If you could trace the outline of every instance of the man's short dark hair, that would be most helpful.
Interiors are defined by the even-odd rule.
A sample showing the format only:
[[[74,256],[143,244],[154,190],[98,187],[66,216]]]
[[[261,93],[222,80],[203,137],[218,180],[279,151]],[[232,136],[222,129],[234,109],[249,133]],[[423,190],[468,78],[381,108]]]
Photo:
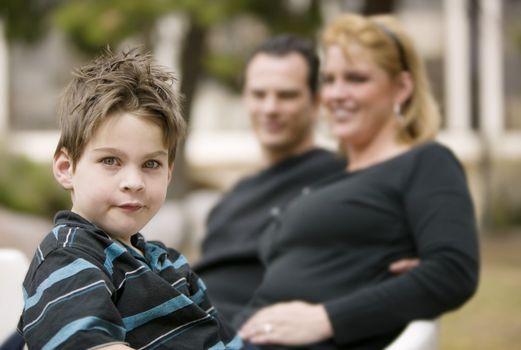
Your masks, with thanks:
[[[314,44],[310,41],[294,34],[284,33],[270,38],[255,48],[246,61],[245,68],[246,69],[255,56],[261,53],[276,56],[285,56],[294,53],[300,54],[304,59],[308,67],[308,87],[313,95],[317,93],[318,87],[319,63],[319,58]]]

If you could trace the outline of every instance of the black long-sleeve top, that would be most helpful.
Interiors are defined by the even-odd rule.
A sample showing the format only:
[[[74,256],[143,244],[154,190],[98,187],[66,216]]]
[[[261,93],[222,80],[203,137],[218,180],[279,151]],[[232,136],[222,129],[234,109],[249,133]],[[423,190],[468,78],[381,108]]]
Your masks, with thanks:
[[[306,349],[381,349],[399,334],[407,323],[415,319],[434,318],[447,311],[458,307],[473,295],[478,284],[479,262],[478,244],[474,212],[463,169],[452,153],[445,147],[437,143],[428,143],[414,148],[406,153],[364,169],[343,174],[290,204],[285,214],[271,225],[261,244],[261,253],[266,266],[265,276],[248,308],[235,318],[236,326],[240,325],[257,309],[278,302],[298,299],[325,305],[334,330],[334,338]],[[388,271],[389,263],[405,257],[419,257],[422,261],[417,268],[396,277]]]
[[[230,320],[247,304],[262,279],[264,269],[259,257],[259,239],[273,217],[278,215],[292,199],[297,196],[311,184],[345,169],[345,162],[332,153],[321,149],[314,149],[303,154],[286,159],[276,164],[238,182],[211,211],[207,223],[207,234],[203,243],[201,260],[195,265],[194,269],[207,285],[210,297],[221,315]]]

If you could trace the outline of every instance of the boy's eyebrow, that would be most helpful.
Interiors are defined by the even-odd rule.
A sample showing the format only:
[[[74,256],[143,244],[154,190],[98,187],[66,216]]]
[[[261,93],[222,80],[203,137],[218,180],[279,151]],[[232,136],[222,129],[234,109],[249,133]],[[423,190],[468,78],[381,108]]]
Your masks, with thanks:
[[[146,154],[146,157],[151,157],[164,156],[168,156],[168,151],[164,150],[160,150]]]
[[[98,148],[93,149],[94,152],[108,152],[118,154],[123,154],[125,153],[116,148],[110,147],[100,147]],[[145,158],[150,158],[162,156],[168,156],[168,151],[164,150],[159,150],[144,155]]]

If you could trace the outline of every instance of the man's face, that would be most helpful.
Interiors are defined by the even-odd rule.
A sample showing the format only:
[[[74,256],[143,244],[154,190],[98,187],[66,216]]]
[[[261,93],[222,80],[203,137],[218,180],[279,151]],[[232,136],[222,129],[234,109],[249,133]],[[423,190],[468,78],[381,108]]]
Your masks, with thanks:
[[[316,98],[312,95],[307,83],[308,69],[305,59],[299,53],[292,53],[282,56],[276,56],[263,53],[258,53],[250,62],[245,73],[245,85],[243,93],[253,128],[264,151],[273,156],[298,154],[312,145],[312,132],[317,106]]]

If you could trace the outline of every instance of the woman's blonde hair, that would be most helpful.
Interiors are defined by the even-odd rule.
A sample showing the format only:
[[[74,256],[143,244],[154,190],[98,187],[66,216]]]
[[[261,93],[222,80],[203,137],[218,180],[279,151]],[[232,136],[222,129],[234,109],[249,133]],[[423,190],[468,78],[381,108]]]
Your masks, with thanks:
[[[335,46],[340,46],[348,59],[350,43],[356,43],[369,50],[375,62],[393,78],[403,71],[409,72],[414,85],[411,95],[401,107],[401,122],[399,123],[397,137],[402,142],[417,144],[433,140],[438,130],[440,122],[440,116],[437,104],[433,96],[423,63],[411,39],[404,31],[396,19],[388,15],[371,16],[367,17],[354,14],[344,14],[332,21],[325,29],[322,36],[322,43],[324,47]]]

